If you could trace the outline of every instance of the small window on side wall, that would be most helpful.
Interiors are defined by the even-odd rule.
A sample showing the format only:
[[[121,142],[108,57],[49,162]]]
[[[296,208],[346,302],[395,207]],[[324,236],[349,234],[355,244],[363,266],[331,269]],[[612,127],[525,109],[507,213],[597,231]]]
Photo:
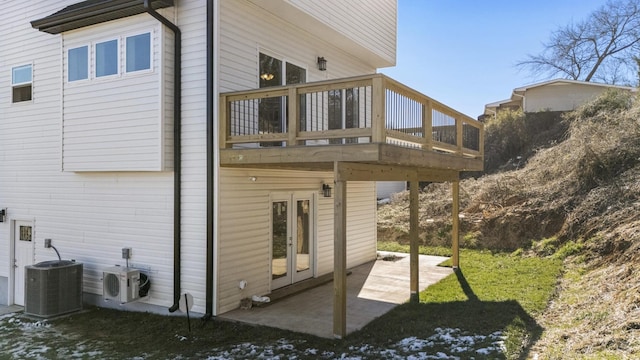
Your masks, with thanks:
[[[88,53],[88,46],[83,46],[75,48],[68,50],[68,80],[69,82],[88,79],[88,66],[89,62]]]
[[[132,72],[152,69],[151,68],[151,33],[144,33],[142,34],[126,37],[126,72]]]
[[[12,102],[15,103],[27,101],[32,101],[32,64],[13,67],[12,70]]]

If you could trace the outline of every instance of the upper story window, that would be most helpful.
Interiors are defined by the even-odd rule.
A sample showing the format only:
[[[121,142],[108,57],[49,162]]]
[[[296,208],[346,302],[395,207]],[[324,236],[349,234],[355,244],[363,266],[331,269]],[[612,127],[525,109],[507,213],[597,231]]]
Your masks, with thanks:
[[[33,72],[32,65],[30,64],[28,65],[17,66],[12,68],[12,102],[14,103],[32,100],[32,86]]]
[[[104,41],[94,42],[90,45],[85,45],[67,49],[67,81],[71,82],[93,78],[94,79],[119,75],[120,74],[132,73],[152,69],[152,39],[151,32],[147,32],[130,36],[120,37]]]
[[[306,83],[306,70],[299,66],[293,64],[262,53],[259,53],[259,83],[260,88],[276,86]]]
[[[68,82],[82,80],[88,79],[89,59],[89,55],[88,46],[80,46],[82,47],[73,48],[68,50]]]
[[[147,70],[151,68],[151,33],[144,33],[133,36],[126,37],[126,72],[132,72],[136,71]]]
[[[112,40],[96,43],[95,48],[95,76],[100,77],[118,74],[118,40]]]

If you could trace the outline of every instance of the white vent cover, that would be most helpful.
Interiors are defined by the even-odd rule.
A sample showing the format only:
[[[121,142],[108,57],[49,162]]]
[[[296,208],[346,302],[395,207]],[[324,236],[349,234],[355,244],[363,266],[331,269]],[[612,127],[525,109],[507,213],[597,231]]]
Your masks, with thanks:
[[[103,298],[106,300],[110,300],[117,301],[121,303],[126,303],[135,300],[139,298],[139,286],[140,274],[139,270],[123,267],[116,267],[118,266],[103,270]]]

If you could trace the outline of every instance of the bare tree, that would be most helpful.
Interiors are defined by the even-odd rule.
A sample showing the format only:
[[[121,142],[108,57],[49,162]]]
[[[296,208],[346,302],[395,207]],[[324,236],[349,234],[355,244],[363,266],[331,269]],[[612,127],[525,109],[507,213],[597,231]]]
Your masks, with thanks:
[[[559,76],[570,79],[587,81],[596,80],[610,84],[629,83],[638,65],[635,59],[640,50],[640,0],[610,0],[603,6],[589,15],[585,20],[567,25],[553,32],[548,42],[543,44],[545,49],[538,55],[528,55],[527,59],[518,63],[517,67],[529,70],[532,74],[553,77]]]

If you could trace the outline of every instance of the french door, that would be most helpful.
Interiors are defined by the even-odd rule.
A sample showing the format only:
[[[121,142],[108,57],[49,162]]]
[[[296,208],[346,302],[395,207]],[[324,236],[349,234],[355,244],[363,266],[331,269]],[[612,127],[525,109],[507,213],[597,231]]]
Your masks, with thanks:
[[[272,196],[271,203],[271,288],[275,289],[313,277],[315,240],[313,204],[313,194],[281,194]]]

